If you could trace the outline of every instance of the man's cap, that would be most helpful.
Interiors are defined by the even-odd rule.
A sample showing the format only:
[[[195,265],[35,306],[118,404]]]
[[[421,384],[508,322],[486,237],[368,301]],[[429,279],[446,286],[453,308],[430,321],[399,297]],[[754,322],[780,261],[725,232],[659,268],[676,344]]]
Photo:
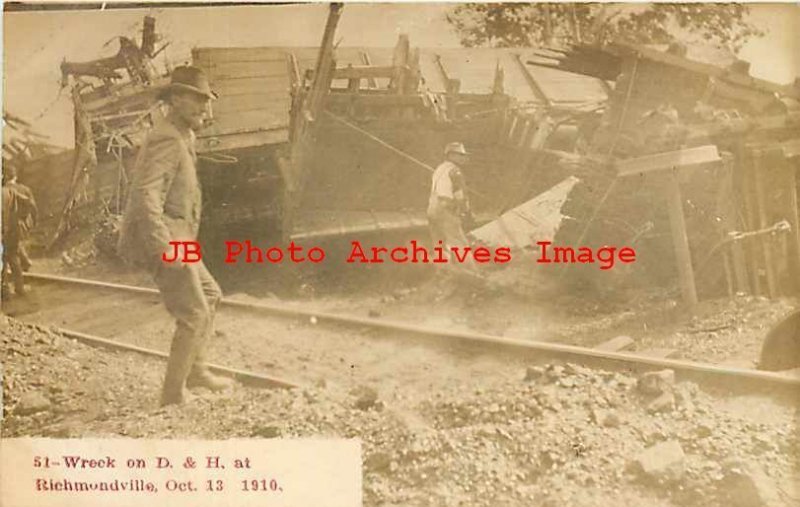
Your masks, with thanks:
[[[445,148],[445,155],[452,153],[456,153],[464,155],[470,155],[465,148],[463,143],[459,142],[452,142],[447,144]]]
[[[211,89],[207,76],[203,70],[194,66],[185,65],[185,66],[176,67],[172,72],[170,84],[163,87],[159,92],[159,98],[163,100],[169,96],[169,93],[175,90],[184,90],[196,93],[204,96],[210,99],[218,99],[218,94]]]

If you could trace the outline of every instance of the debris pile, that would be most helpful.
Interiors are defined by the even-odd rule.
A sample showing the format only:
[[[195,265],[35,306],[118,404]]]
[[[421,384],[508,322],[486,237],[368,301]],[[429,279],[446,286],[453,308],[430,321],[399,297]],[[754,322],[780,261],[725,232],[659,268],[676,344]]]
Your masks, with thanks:
[[[669,370],[636,377],[622,373],[589,369],[576,365],[536,365],[519,372],[518,380],[495,383],[479,389],[452,386],[438,391],[389,392],[380,385],[346,389],[326,380],[300,391],[253,390],[240,387],[226,394],[205,393],[185,407],[158,408],[157,402],[163,364],[150,358],[100,352],[48,331],[3,318],[2,327],[6,436],[122,436],[145,438],[266,438],[316,436],[358,438],[363,442],[365,505],[594,505],[598,499],[639,505],[792,506],[798,462],[794,410],[763,399],[726,399],[710,396],[691,383],[677,382]],[[671,401],[653,409],[653,403],[667,392]],[[757,404],[742,410],[743,403]]]

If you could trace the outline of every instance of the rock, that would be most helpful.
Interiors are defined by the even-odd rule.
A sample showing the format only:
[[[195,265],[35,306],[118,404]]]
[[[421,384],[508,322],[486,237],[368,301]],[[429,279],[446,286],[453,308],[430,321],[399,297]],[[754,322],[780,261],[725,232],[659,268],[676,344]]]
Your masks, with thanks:
[[[531,381],[535,381],[539,379],[543,376],[545,372],[544,368],[536,366],[538,367],[528,367],[525,374],[524,381],[528,382]]]
[[[365,386],[361,386],[353,390],[351,394],[357,397],[355,404],[355,407],[360,410],[368,410],[374,407],[378,400],[378,392],[373,388]]]
[[[714,432],[714,424],[710,421],[706,420],[700,422],[697,426],[695,432],[696,436],[701,439],[710,437]]]
[[[659,395],[671,391],[675,383],[675,374],[673,370],[667,369],[661,371],[645,373],[637,382],[637,389],[642,393],[650,395]]]
[[[545,376],[549,382],[554,382],[563,376],[564,372],[563,366],[557,365],[548,365],[545,371]]]
[[[14,411],[14,415],[25,416],[35,414],[44,411],[49,410],[51,406],[50,400],[40,393],[35,391],[26,394],[22,396]]]
[[[725,477],[722,483],[723,490],[727,490],[729,503],[733,507],[783,507],[787,504],[782,499],[776,482],[767,475],[764,470],[757,465],[750,463],[744,464],[736,462],[727,462],[725,466]]]
[[[621,420],[618,414],[614,411],[603,411],[603,413],[599,416],[598,423],[605,427],[610,428],[618,428],[621,424]]]
[[[670,392],[665,392],[652,401],[647,406],[647,412],[652,414],[659,413],[667,413],[672,411],[675,406],[675,396]]]
[[[646,478],[657,481],[675,480],[679,478],[683,475],[685,468],[685,455],[679,443],[675,441],[666,441],[652,446],[640,453],[632,464],[633,470],[641,474]]]
[[[382,452],[377,452],[370,455],[365,459],[364,464],[368,471],[380,472],[382,471],[389,471],[392,463],[391,457],[389,454]]]
[[[251,436],[255,437],[266,438],[276,438],[281,436],[282,432],[281,428],[277,426],[273,425],[262,426],[254,427],[251,431]]]
[[[305,400],[309,403],[316,403],[319,401],[319,397],[316,393],[306,389],[302,393]]]
[[[371,318],[377,318],[381,316],[381,312],[377,310],[373,309],[370,309],[368,312],[368,316]]]

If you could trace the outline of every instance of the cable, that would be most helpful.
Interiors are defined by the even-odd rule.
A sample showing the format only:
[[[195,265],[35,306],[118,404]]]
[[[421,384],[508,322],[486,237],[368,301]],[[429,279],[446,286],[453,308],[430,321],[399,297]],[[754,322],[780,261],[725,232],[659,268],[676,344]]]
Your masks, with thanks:
[[[332,118],[357,131],[397,154],[405,158],[426,169],[431,173],[435,171],[434,168],[410,155],[384,141],[376,136],[327,110],[322,111]],[[531,225],[537,225],[536,222],[515,209],[511,209],[506,213],[511,213]],[[475,196],[483,199],[489,201],[488,196],[472,189],[466,188],[467,191]]]
[[[327,110],[323,111],[323,112],[332,118],[355,130],[399,155],[426,169],[433,174],[436,169],[395,147],[387,143],[379,138],[342,118],[334,114]]]

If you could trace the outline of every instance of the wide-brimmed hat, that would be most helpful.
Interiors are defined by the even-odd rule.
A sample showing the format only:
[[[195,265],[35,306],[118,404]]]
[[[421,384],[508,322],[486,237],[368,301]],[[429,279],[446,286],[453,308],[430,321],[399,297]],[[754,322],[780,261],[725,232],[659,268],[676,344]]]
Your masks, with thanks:
[[[456,153],[464,155],[470,155],[465,148],[463,143],[459,142],[453,142],[446,145],[445,150],[445,155],[452,153]]]
[[[199,94],[213,100],[218,98],[218,94],[211,89],[208,79],[204,71],[197,67],[187,65],[175,68],[171,75],[171,82],[160,90],[158,96],[162,100],[167,98],[172,91],[177,90],[185,90]]]

